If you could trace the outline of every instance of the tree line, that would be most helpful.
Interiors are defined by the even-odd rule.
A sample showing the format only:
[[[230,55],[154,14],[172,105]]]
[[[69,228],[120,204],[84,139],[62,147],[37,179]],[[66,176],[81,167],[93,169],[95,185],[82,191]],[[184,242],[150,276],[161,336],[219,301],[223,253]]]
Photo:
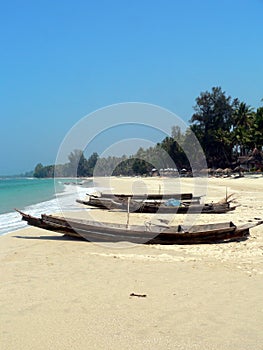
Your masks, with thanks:
[[[34,177],[38,178],[53,177],[89,177],[93,176],[94,168],[98,159],[98,153],[93,153],[87,160],[81,150],[74,150],[69,154],[68,158],[68,162],[64,164],[53,165],[43,166],[41,163],[37,164],[34,170]]]
[[[43,166],[40,162],[35,168],[34,177],[78,177],[121,175],[131,176],[149,174],[153,168],[162,169],[175,167],[179,170],[185,168],[191,171],[191,165],[185,151],[191,152],[193,159],[198,156],[197,152],[198,148],[192,136],[193,132],[200,144],[205,155],[208,167],[213,168],[224,168],[239,165],[239,156],[248,156],[257,150],[257,165],[262,168],[263,124],[263,107],[253,108],[240,100],[227,95],[220,87],[213,87],[211,91],[202,92],[195,100],[194,113],[190,119],[188,129],[184,132],[177,126],[172,127],[171,135],[155,145],[146,149],[140,148],[134,155],[130,156],[99,158],[98,153],[93,153],[87,160],[81,150],[75,150],[70,153],[67,164]]]
[[[196,104],[194,107],[195,113],[192,115],[190,128],[194,132],[200,143],[206,156],[207,162],[209,167],[225,167],[237,162],[239,156],[247,156],[256,148],[258,152],[262,156],[261,152],[263,144],[263,106],[255,109],[236,98],[233,99],[222,91],[221,87],[213,87],[211,92],[202,92],[196,100]]]

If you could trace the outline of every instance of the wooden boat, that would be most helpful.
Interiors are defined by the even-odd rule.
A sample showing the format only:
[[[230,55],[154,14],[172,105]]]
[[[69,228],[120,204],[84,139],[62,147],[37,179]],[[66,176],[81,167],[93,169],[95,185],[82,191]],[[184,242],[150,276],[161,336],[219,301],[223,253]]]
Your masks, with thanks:
[[[230,206],[231,201],[223,201],[216,203],[199,204],[188,202],[184,202],[176,201],[175,205],[169,205],[169,201],[161,200],[138,200],[130,199],[129,204],[129,212],[156,213],[188,213],[225,213],[234,210],[237,206]],[[91,196],[86,200],[81,200],[77,199],[76,202],[86,205],[98,208],[111,210],[113,209],[128,210],[128,202],[127,198],[117,198],[114,200],[110,198],[102,197],[95,197]]]
[[[194,197],[192,193],[179,193],[181,194],[174,193],[166,194],[168,193],[162,194],[123,194],[109,193],[105,193],[97,192],[99,193],[89,194],[86,195],[95,198],[101,198],[115,200],[128,200],[126,199],[130,198],[133,200],[142,200],[140,201],[151,200],[162,201],[172,199],[199,204],[201,200],[202,196],[195,196]]]
[[[168,193],[162,194],[152,194],[154,193],[148,194],[126,194],[106,193],[101,193],[97,196],[93,194],[94,197],[113,198],[119,198],[117,199],[130,197],[133,199],[143,200],[148,199],[155,200],[168,199],[172,198],[180,200],[186,200],[184,201],[191,200],[201,200],[199,199],[203,196],[195,196],[194,197],[192,193],[174,193],[166,194]]]
[[[57,233],[62,233],[69,236],[74,237],[80,238],[80,235],[71,228],[73,227],[66,227],[68,226],[64,224],[59,225],[55,225],[54,223],[43,220],[43,217],[39,218],[36,217],[28,214],[26,214],[21,211],[17,209],[15,209],[18,213],[22,215],[22,220],[23,220],[27,221],[28,225],[37,227],[41,228],[45,230],[59,232]]]
[[[96,242],[115,242],[126,241],[134,243],[163,244],[188,244],[211,243],[234,241],[247,239],[249,233],[249,229],[255,226],[263,223],[263,221],[259,221],[255,223],[251,223],[238,227],[231,222],[191,226],[191,227],[181,225],[175,226],[171,226],[161,223],[156,225],[150,222],[145,223],[145,225],[130,225],[101,222],[82,220],[78,220],[71,218],[64,218],[56,216],[42,214],[40,219],[17,210],[22,216],[22,220],[25,220],[30,225],[64,234],[73,237],[84,238],[89,241]]]

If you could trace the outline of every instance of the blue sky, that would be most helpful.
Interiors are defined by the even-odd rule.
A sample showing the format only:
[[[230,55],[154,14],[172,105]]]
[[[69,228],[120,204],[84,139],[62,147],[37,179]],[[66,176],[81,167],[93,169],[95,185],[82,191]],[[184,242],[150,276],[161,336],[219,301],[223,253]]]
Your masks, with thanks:
[[[54,164],[59,145],[70,128],[84,116],[98,109],[114,103],[134,101],[157,104],[174,112],[187,122],[191,117],[196,98],[202,91],[211,90],[212,86],[221,86],[227,94],[237,98],[257,108],[263,95],[263,23],[263,0],[201,0],[166,0],[158,1],[138,0],[130,1],[124,0],[98,1],[38,0],[11,1],[0,2],[0,116],[1,120],[0,137],[0,175],[13,174],[33,169],[36,163]]]

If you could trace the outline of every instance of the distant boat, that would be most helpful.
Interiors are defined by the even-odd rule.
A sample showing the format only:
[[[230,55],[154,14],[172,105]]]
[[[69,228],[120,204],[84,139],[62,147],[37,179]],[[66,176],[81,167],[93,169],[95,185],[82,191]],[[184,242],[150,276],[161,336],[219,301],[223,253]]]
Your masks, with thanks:
[[[135,200],[159,200],[172,199],[170,198],[177,199],[183,201],[190,201],[198,203],[200,203],[202,196],[195,196],[194,197],[192,193],[172,193],[168,194],[168,193],[163,194],[159,193],[157,194],[153,193],[139,194],[128,194],[108,193],[103,193],[99,192],[98,195],[94,194],[86,194],[95,198],[99,198],[120,199],[131,198]]]
[[[190,227],[182,225],[174,226],[170,226],[162,222],[155,224],[148,222],[143,225],[130,225],[81,220],[77,220],[72,218],[64,218],[56,216],[42,214],[40,219],[17,210],[22,216],[22,220],[25,220],[30,225],[64,234],[71,237],[84,238],[88,241],[97,242],[115,242],[126,241],[134,243],[163,244],[189,244],[212,243],[244,240],[248,238],[250,228],[262,224],[263,220],[255,223],[251,223],[238,227],[231,222],[200,225],[195,225]]]
[[[171,198],[169,200],[149,199],[144,200],[138,199],[130,199],[129,203],[127,197],[116,197],[115,199],[111,199],[114,197],[97,197],[89,196],[89,198],[85,200],[81,200],[77,199],[76,202],[86,205],[103,209],[107,209],[110,210],[114,209],[127,210],[129,206],[129,211],[133,212],[152,213],[181,213],[181,214],[189,212],[190,213],[225,213],[234,210],[237,206],[230,206],[231,201],[226,200],[216,203],[200,204],[190,201],[182,201]]]

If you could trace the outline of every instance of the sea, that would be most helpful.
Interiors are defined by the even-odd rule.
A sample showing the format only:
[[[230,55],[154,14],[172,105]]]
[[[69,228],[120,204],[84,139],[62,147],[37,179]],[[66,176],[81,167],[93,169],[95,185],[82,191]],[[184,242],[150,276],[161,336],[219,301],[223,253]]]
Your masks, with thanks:
[[[51,179],[23,178],[1,177],[0,180],[0,235],[4,235],[10,232],[23,228],[27,226],[26,222],[21,220],[21,215],[13,209],[16,208],[29,214],[40,217],[42,213],[50,214],[55,212],[64,211],[76,211],[81,210],[79,206],[76,202],[76,198],[84,198],[87,193],[91,193],[98,189],[96,189],[92,181],[86,181],[84,184],[83,180],[75,179]]]

